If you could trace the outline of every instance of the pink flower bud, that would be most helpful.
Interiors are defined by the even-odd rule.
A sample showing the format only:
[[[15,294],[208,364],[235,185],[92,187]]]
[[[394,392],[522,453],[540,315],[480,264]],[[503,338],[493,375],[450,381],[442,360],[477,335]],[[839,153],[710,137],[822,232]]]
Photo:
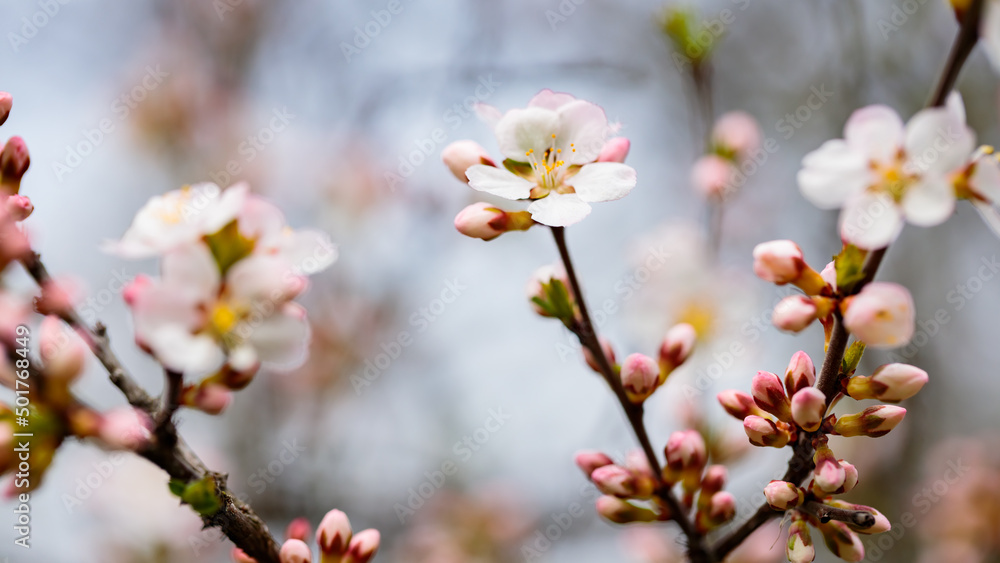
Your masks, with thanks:
[[[237,547],[234,547],[231,552],[231,556],[232,560],[236,563],[258,563],[256,559],[250,557],[241,549]]]
[[[374,556],[380,546],[380,533],[374,529],[367,529],[360,532],[354,536],[349,545],[347,553],[343,563],[368,563]]]
[[[68,384],[78,377],[82,371],[89,350],[87,346],[76,333],[64,325],[60,319],[54,316],[46,316],[42,322],[39,331],[40,356],[45,367],[45,373],[47,377]]]
[[[854,465],[842,460],[838,460],[845,473],[845,481],[843,486],[834,493],[841,494],[849,492],[855,488],[859,481],[859,475],[857,469]]]
[[[898,402],[914,396],[928,382],[928,374],[923,370],[917,367],[900,363],[893,363],[879,367],[871,377],[858,376],[850,379],[847,386],[847,394],[858,400],[867,399],[876,399],[887,402]]]
[[[796,295],[783,298],[773,309],[772,320],[774,326],[783,331],[797,333],[808,327],[816,320],[818,311],[817,307],[813,300],[805,296]]]
[[[232,400],[232,391],[223,385],[208,383],[192,388],[192,392],[185,396],[181,403],[211,415],[218,415],[228,407]]]
[[[820,272],[821,277],[833,290],[837,290],[837,276],[835,262],[831,260]]]
[[[642,354],[636,353],[628,356],[623,363],[621,369],[621,381],[626,394],[633,403],[641,403],[655,391],[660,382],[660,372],[656,362],[651,358]]]
[[[745,392],[737,390],[727,390],[717,394],[717,400],[729,414],[741,421],[748,416],[753,415],[761,416],[765,413],[756,405],[752,396]]]
[[[11,195],[6,198],[5,205],[10,216],[13,220],[17,222],[25,220],[32,213],[34,208],[32,203],[28,197],[21,195]]]
[[[602,336],[598,339],[604,354],[610,365],[614,366],[616,363],[616,358],[615,353],[611,344],[607,339]],[[592,370],[599,374],[602,372],[597,360],[591,352],[589,348],[583,347],[582,349],[585,361]]]
[[[286,539],[297,539],[306,542],[311,534],[311,527],[308,519],[301,517],[293,520],[287,526],[285,535]]]
[[[803,388],[815,385],[816,376],[814,364],[809,355],[802,351],[794,353],[787,368],[785,378],[785,386],[788,396],[793,396],[798,391]]]
[[[757,406],[763,410],[773,415],[783,422],[793,422],[789,400],[785,393],[782,383],[776,374],[764,371],[759,371],[752,381],[751,393]]]
[[[11,94],[6,92],[0,92],[0,125],[2,125],[7,119],[12,108],[13,99]]]
[[[846,478],[846,472],[834,455],[831,449],[826,444],[822,444],[816,448],[814,456],[815,469],[814,470],[814,479],[815,485],[823,491],[830,493],[839,489],[844,485]]]
[[[11,195],[17,194],[20,186],[21,179],[28,169],[30,164],[30,157],[25,141],[20,137],[11,137],[0,152],[0,185]]]
[[[709,511],[710,522],[715,526],[720,525],[733,519],[736,512],[736,504],[734,496],[730,492],[723,491],[712,495]]]
[[[865,527],[858,522],[847,521],[845,524],[854,531],[860,533],[869,535],[883,533],[891,529],[891,524],[887,518],[877,510],[869,506],[851,503],[838,500],[827,500],[824,504],[846,510],[870,513],[874,518],[874,525]]]
[[[779,480],[773,480],[764,488],[764,493],[766,501],[774,510],[782,511],[797,507],[804,502],[806,491],[795,484]]]
[[[748,113],[741,111],[730,111],[719,117],[712,131],[712,140],[714,144],[729,153],[733,153],[739,157],[744,157],[759,148],[761,135],[757,121]]]
[[[667,464],[671,469],[683,471],[696,468],[699,473],[707,462],[707,447],[701,434],[695,430],[676,431],[671,435],[665,448]]]
[[[850,299],[843,317],[846,328],[866,345],[877,348],[890,348],[907,345],[914,333],[915,325],[913,300],[908,290],[899,284],[884,282],[874,282],[864,287],[859,294]]]
[[[633,450],[626,453],[625,466],[632,474],[635,479],[635,484],[636,491],[631,497],[641,499],[647,499],[652,497],[658,483],[647,458],[642,450]]]
[[[842,522],[836,521],[831,521],[824,524],[819,524],[818,528],[824,536],[825,541],[827,546],[833,554],[842,559],[849,562],[859,562],[864,560],[865,554],[864,547],[858,535],[851,530],[847,525]]]
[[[731,191],[735,190],[734,176],[736,169],[731,161],[713,154],[700,157],[693,166],[691,174],[691,182],[698,192],[704,197],[708,199],[720,200],[725,198]]]
[[[352,538],[351,525],[346,514],[339,510],[331,510],[323,518],[316,530],[316,540],[322,554],[327,555],[344,555]]]
[[[595,486],[604,494],[612,495],[624,498],[632,497],[636,492],[636,481],[633,475],[628,469],[615,465],[607,465],[594,470],[590,477]]]
[[[472,166],[481,164],[491,166],[496,166],[486,149],[474,141],[468,140],[462,140],[451,143],[442,150],[442,160],[456,178],[464,182],[469,182],[465,172]]]
[[[572,300],[572,291],[568,279],[568,277],[562,264],[558,263],[543,266],[539,268],[533,273],[526,286],[526,294],[529,300],[531,300],[532,306],[536,313],[546,317],[551,316],[534,301],[534,297],[544,300],[548,299],[544,292],[543,285],[551,284],[553,280],[558,280],[564,285]]]
[[[610,457],[601,452],[591,450],[579,451],[575,456],[575,463],[588,477],[597,469],[614,463]]]
[[[880,405],[867,408],[862,412],[841,417],[835,423],[834,430],[837,434],[848,437],[858,436],[879,437],[888,433],[905,418],[906,409],[901,407],[886,405]]]
[[[798,245],[789,240],[776,240],[756,245],[753,252],[754,262],[753,268],[756,275],[766,281],[780,285],[795,282],[808,267],[804,259],[804,255]]]
[[[805,387],[796,392],[791,401],[791,411],[794,422],[804,430],[808,432],[812,432],[818,430],[823,420],[827,407],[825,395],[815,387]]]
[[[312,555],[310,549],[302,540],[292,539],[285,542],[280,549],[279,558],[280,563],[311,563],[312,559]]]
[[[41,286],[41,296],[36,302],[36,307],[41,314],[60,316],[71,311],[82,298],[84,291],[81,283],[73,279],[64,278],[57,280],[48,280]]]
[[[629,139],[622,137],[615,137],[606,141],[598,157],[598,162],[610,162],[623,163],[628,155],[630,148],[630,143]]]
[[[701,487],[702,494],[706,494],[711,495],[722,490],[724,488],[727,478],[727,470],[725,466],[721,465],[712,465],[707,468],[703,477]]]
[[[792,523],[789,529],[788,541],[786,545],[786,557],[790,563],[807,563],[812,562],[815,558],[815,551],[807,522],[803,519],[793,519]]]
[[[657,521],[659,518],[656,513],[647,508],[637,506],[627,501],[613,496],[606,495],[598,498],[596,502],[596,509],[599,515],[612,523],[623,524],[638,522],[650,522]]]
[[[659,353],[659,358],[661,370],[661,384],[671,372],[683,364],[692,353],[697,337],[696,331],[693,326],[687,323],[680,323],[669,329],[662,342]]]
[[[146,414],[129,406],[113,409],[105,413],[101,419],[98,431],[98,437],[112,448],[136,451],[146,446],[151,438],[152,422]]]
[[[789,432],[777,426],[774,421],[755,415],[749,415],[744,420],[744,429],[750,441],[753,445],[781,448],[788,444],[791,437]]]
[[[494,239],[506,232],[507,214],[503,211],[489,204],[480,202],[467,206],[456,217],[454,223],[457,230],[462,234],[472,238],[476,238],[486,241]]]

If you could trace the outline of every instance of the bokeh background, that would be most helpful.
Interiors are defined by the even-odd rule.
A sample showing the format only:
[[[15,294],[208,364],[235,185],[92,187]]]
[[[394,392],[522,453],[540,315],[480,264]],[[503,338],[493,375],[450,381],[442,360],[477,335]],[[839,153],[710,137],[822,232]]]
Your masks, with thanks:
[[[661,561],[635,552],[651,538],[603,523],[592,512],[593,493],[571,460],[575,450],[592,447],[620,455],[635,444],[609,392],[584,364],[572,337],[559,324],[534,316],[523,291],[531,272],[557,258],[555,245],[542,228],[485,243],[457,235],[451,219],[477,195],[451,176],[438,157],[446,143],[468,137],[495,151],[491,130],[462,106],[480,101],[506,109],[522,105],[541,88],[567,91],[602,105],[633,143],[629,162],[639,173],[639,186],[624,200],[599,206],[567,235],[590,302],[616,305],[598,324],[622,357],[637,350],[652,355],[667,326],[696,318],[702,336],[696,356],[653,398],[646,417],[655,444],[696,420],[727,437],[740,519],[758,506],[762,485],[782,472],[786,452],[744,451],[740,423],[724,417],[713,396],[726,387],[746,388],[758,368],[780,373],[799,348],[822,360],[822,329],[815,326],[798,336],[780,333],[766,321],[783,292],[751,276],[753,245],[777,237],[796,239],[817,268],[839,249],[835,213],[816,210],[800,196],[794,178],[801,156],[839,133],[852,109],[882,102],[909,116],[925,103],[958,25],[948,6],[939,0],[843,1],[716,0],[692,4],[700,18],[721,31],[713,58],[714,111],[748,110],[778,145],[727,206],[717,259],[705,246],[706,207],[689,180],[691,164],[704,150],[704,127],[690,84],[658,22],[666,5],[657,0],[517,0],[477,2],[399,0],[398,14],[377,15],[389,2],[224,0],[54,1],[0,4],[0,89],[13,93],[16,105],[3,133],[25,137],[33,159],[22,190],[37,206],[27,225],[50,270],[82,280],[94,314],[108,324],[115,348],[150,391],[162,385],[156,365],[134,347],[118,281],[155,270],[154,262],[125,262],[98,251],[103,240],[119,236],[148,197],[193,181],[246,182],[284,208],[292,225],[324,228],[340,246],[340,262],[316,278],[305,299],[313,325],[312,357],[292,373],[263,372],[221,417],[184,412],[180,431],[279,534],[290,519],[343,508],[356,526],[381,529],[385,543],[378,562]],[[939,561],[942,542],[975,561],[998,561],[1000,494],[997,320],[1000,309],[1000,276],[982,264],[996,260],[1000,241],[965,203],[947,224],[931,229],[908,228],[890,251],[879,278],[906,283],[917,301],[918,343],[899,352],[866,354],[862,373],[895,358],[923,366],[932,376],[901,427],[876,443],[860,439],[834,448],[861,469],[861,485],[849,498],[879,507],[894,523],[910,512],[914,525],[897,525],[890,539],[866,538],[870,561]],[[135,456],[113,456],[86,443],[65,445],[33,502],[33,548],[27,552],[0,541],[0,559],[54,563],[227,562],[229,546],[168,494],[165,474]],[[997,78],[978,50],[959,79],[971,125],[984,143],[998,141]],[[95,362],[76,389],[90,403],[108,408],[124,401]],[[646,276],[639,267],[648,256],[663,256],[662,267]],[[801,109],[815,90],[831,93],[819,108]],[[651,532],[669,547],[676,530],[668,525]],[[974,468],[945,483],[949,462]],[[552,525],[571,510],[570,526],[554,535]],[[778,541],[777,528],[766,528],[757,542]],[[12,275],[9,286],[29,290],[24,276]],[[459,469],[442,480],[437,474],[448,461]],[[466,436],[483,438],[474,451],[461,444]],[[93,132],[107,119],[112,132]],[[413,343],[396,345],[403,330]],[[745,351],[726,357],[735,342]]]

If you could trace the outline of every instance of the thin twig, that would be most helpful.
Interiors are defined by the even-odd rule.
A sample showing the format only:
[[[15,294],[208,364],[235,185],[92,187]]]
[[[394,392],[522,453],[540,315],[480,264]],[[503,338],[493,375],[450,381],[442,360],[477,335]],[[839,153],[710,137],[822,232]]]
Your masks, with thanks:
[[[150,444],[137,453],[167,472],[171,479],[189,483],[210,477],[215,485],[216,495],[221,502],[221,509],[209,516],[202,515],[204,527],[217,527],[237,546],[260,563],[279,563],[279,547],[262,519],[247,505],[236,498],[228,489],[225,475],[210,471],[177,433],[171,418],[178,405],[182,378],[181,374],[167,371],[167,382],[162,403],[147,393],[123,366],[111,348],[105,327],[99,323],[92,329],[74,310],[61,312],[61,318],[78,332],[105,368],[113,384],[119,388],[132,406],[146,413],[158,425]],[[45,288],[54,282],[37,253],[32,253],[21,260],[22,265],[40,288]]]
[[[972,0],[953,45],[948,59],[928,106],[934,107],[943,105],[954,86],[965,61],[977,42],[983,4],[983,0]],[[839,316],[834,318],[834,324],[826,357],[816,385],[826,396],[828,406],[839,393],[840,369],[848,338],[847,333]],[[782,513],[773,510],[765,503],[746,522],[717,542],[713,551],[718,557],[724,557],[743,542],[752,532],[772,518]],[[793,454],[783,479],[799,485],[813,469],[812,455],[814,450],[813,441],[815,434],[801,433],[798,441],[793,448]],[[886,247],[869,253],[863,265],[863,278],[854,288],[855,294],[873,280],[888,249]]]
[[[565,229],[561,227],[551,227],[574,297],[580,312],[579,326],[573,330],[583,346],[589,350],[599,367],[602,376],[614,392],[638,440],[657,482],[657,496],[662,499],[669,509],[673,519],[677,521],[689,542],[688,549],[692,563],[714,563],[716,560],[703,544],[703,536],[696,530],[685,509],[673,494],[670,486],[662,481],[662,467],[649,439],[643,420],[643,407],[631,402],[626,395],[619,377],[614,372],[596,334],[565,240]]]

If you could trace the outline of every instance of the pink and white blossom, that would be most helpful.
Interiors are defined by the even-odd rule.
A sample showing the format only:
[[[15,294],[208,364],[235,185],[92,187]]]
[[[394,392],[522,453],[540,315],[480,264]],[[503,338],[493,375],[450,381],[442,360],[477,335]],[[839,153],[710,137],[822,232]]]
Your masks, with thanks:
[[[470,186],[477,190],[507,199],[532,201],[527,209],[535,221],[550,226],[567,226],[579,222],[591,212],[590,203],[616,200],[628,194],[636,184],[636,174],[632,168],[619,162],[598,162],[599,157],[613,129],[601,107],[566,94],[543,90],[532,99],[526,108],[510,110],[497,120],[494,130],[505,163],[501,168],[477,163],[466,170]]]
[[[884,282],[877,282],[866,285],[859,294],[850,299],[843,317],[846,328],[866,345],[878,348],[892,348],[906,345],[913,336],[915,329],[915,309],[912,297],[907,289],[899,284]]]
[[[798,182],[803,195],[818,207],[826,209],[843,208],[840,219],[841,237],[863,249],[881,249],[894,241],[906,221],[922,227],[943,223],[953,212],[957,199],[949,176],[968,161],[975,145],[975,134],[966,124],[963,104],[960,95],[952,93],[946,106],[921,110],[905,124],[895,111],[884,105],[867,106],[854,112],[845,126],[843,139],[830,140],[804,158],[803,167],[798,174]]]

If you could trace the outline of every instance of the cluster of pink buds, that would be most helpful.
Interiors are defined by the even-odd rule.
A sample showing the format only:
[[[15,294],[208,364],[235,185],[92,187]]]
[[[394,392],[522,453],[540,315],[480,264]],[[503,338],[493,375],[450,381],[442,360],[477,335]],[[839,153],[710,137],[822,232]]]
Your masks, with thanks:
[[[603,495],[596,502],[597,512],[609,522],[621,524],[640,522],[667,521],[675,517],[662,500],[658,487],[679,485],[683,493],[682,504],[688,510],[694,510],[694,522],[700,532],[707,532],[731,520],[735,515],[735,500],[731,493],[723,491],[727,476],[725,467],[720,465],[707,466],[708,454],[704,439],[696,430],[676,431],[670,438],[665,449],[667,463],[658,482],[642,452],[634,451],[627,455],[624,465],[618,465],[608,456],[599,452],[588,451],[577,453],[576,463]]]
[[[697,160],[693,166],[691,176],[693,184],[700,194],[710,200],[721,201],[732,195],[747,178],[741,171],[741,167],[759,148],[761,141],[759,126],[755,119],[746,112],[734,111],[722,115],[717,121],[712,129],[710,152]]]
[[[299,518],[292,521],[286,529],[286,540],[280,549],[280,563],[360,563],[367,563],[373,559],[380,545],[380,533],[374,529],[366,529],[354,535],[347,515],[339,510],[331,510],[324,517],[316,530],[315,540],[319,548],[319,560],[314,559],[312,551],[308,545],[310,534],[310,523],[304,518]],[[248,556],[238,548],[233,548],[232,557],[236,563],[256,563],[256,560]]]
[[[787,548],[788,559],[794,563],[813,561],[815,554],[807,524],[819,529],[833,553],[848,561],[860,561],[865,554],[857,533],[869,534],[880,533],[889,529],[889,521],[874,508],[837,501],[833,496],[849,492],[858,484],[858,472],[852,464],[837,458],[829,447],[827,435],[879,437],[885,435],[901,422],[907,412],[904,408],[891,405],[871,406],[858,413],[838,417],[827,412],[830,401],[816,386],[816,374],[813,362],[805,352],[799,351],[791,359],[783,381],[776,374],[761,371],[753,379],[751,393],[730,389],[719,394],[717,398],[728,413],[742,421],[750,443],[757,446],[782,448],[806,440],[812,445],[814,470],[806,487],[784,481],[772,481],[764,490],[768,504],[776,511],[794,510]],[[839,391],[857,400],[870,399],[897,402],[914,396],[928,380],[926,371],[904,364],[889,364],[878,368],[872,376],[853,376],[859,355],[844,370]]]
[[[905,287],[894,283],[874,282],[866,285],[855,295],[850,292],[856,283],[861,280],[861,267],[867,253],[849,245],[819,273],[805,262],[802,250],[791,240],[780,240],[758,244],[753,251],[755,272],[760,278],[778,285],[793,284],[806,294],[785,297],[775,308],[772,317],[774,325],[780,329],[792,332],[802,331],[818,319],[823,324],[829,335],[835,315],[840,315],[846,328],[866,345],[878,348],[892,348],[906,345],[913,336],[915,328],[915,309],[911,295]]]
[[[20,137],[11,137],[0,149],[0,271],[11,262],[26,256],[30,251],[27,238],[17,224],[28,217],[33,212],[33,206],[29,198],[19,194],[21,180],[30,166],[30,156],[24,140]],[[8,93],[0,91],[0,126],[6,121],[12,106],[12,96]]]

